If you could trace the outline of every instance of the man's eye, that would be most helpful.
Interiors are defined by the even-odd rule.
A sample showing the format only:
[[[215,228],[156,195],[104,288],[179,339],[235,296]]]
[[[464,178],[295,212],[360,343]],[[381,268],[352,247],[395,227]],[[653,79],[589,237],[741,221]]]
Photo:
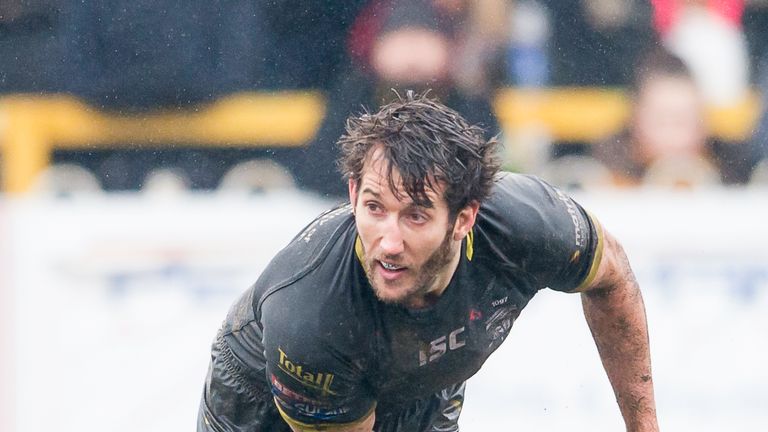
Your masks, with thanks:
[[[426,216],[420,213],[411,213],[409,216],[410,220],[416,223],[422,223],[426,221],[427,220]]]
[[[367,203],[366,206],[367,210],[373,213],[377,213],[381,211],[381,207],[378,204],[374,203]]]

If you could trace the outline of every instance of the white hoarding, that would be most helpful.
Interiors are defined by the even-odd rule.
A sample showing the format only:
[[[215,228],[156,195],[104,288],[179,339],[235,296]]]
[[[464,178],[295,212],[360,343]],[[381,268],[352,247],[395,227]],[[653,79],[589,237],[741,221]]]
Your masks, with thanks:
[[[0,205],[0,318],[2,347],[0,404],[0,430],[23,432],[52,431],[180,431],[193,429],[211,341],[230,303],[254,281],[272,255],[329,203],[305,195],[292,193],[241,198],[207,195],[162,200],[136,196],[97,197],[58,201],[5,199]],[[591,194],[578,197],[624,243],[644,290],[649,317],[659,413],[664,430],[766,430],[768,412],[768,304],[768,195],[760,192],[724,191],[704,193]],[[581,312],[578,296],[541,292],[517,321],[508,341],[469,383],[462,423],[463,432],[495,430],[621,430],[621,420]]]

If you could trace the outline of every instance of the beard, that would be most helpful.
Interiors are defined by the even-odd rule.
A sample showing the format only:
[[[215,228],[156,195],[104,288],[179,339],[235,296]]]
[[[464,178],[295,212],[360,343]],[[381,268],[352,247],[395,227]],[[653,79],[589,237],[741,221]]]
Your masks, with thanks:
[[[378,260],[374,259],[368,259],[365,268],[366,276],[377,298],[381,301],[389,304],[408,305],[418,299],[424,299],[432,289],[441,271],[450,263],[453,256],[452,243],[451,239],[452,235],[450,229],[446,234],[441,244],[418,269],[408,268],[408,272],[415,274],[415,280],[412,285],[399,287],[399,293],[395,296],[391,295],[392,290],[381,286],[386,281],[377,282],[374,277]],[[396,256],[384,256],[383,259],[394,262],[398,261]]]

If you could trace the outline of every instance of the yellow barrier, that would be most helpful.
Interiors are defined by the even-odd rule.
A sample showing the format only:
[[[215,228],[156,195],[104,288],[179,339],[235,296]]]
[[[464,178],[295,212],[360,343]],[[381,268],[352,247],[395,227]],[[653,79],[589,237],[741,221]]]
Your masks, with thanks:
[[[195,110],[160,111],[147,114],[131,115],[108,114],[94,110],[76,99],[65,96],[48,96],[44,97],[21,95],[7,97],[0,100],[0,134],[2,138],[3,188],[6,192],[17,193],[27,191],[36,177],[50,162],[51,152],[56,149],[85,149],[112,148],[140,143],[164,145],[177,143],[224,147],[233,145],[257,147],[269,146],[290,147],[302,146],[314,136],[324,115],[325,100],[318,92],[281,92],[277,93],[244,93],[231,96]]]
[[[2,163],[3,191],[17,193],[28,190],[39,173],[49,164],[52,150],[60,149],[112,148],[140,143],[160,146],[174,143],[204,145],[209,147],[244,146],[261,147],[266,146],[295,147],[305,145],[315,134],[325,113],[325,99],[318,92],[280,92],[276,93],[242,93],[227,97],[197,110],[162,111],[138,115],[121,115],[99,112],[69,96],[10,96],[0,100],[0,143],[2,147]],[[624,126],[629,115],[629,106],[626,93],[618,89],[596,88],[552,88],[535,90],[506,88],[498,91],[494,100],[494,109],[503,130],[511,133],[533,126],[545,129],[555,141],[572,141],[593,142],[617,132]],[[750,137],[760,111],[759,97],[752,94],[741,103],[729,108],[710,108],[707,113],[710,128],[714,135],[725,139],[739,141]]]
[[[624,126],[630,114],[629,102],[626,92],[620,89],[600,88],[568,88],[522,89],[506,88],[497,92],[494,102],[494,109],[503,130],[511,132],[529,127],[540,127],[547,131],[555,141],[570,141],[593,142],[619,132]],[[751,135],[760,111],[760,101],[757,93],[751,93],[748,97],[732,107],[708,107],[706,114],[709,128],[714,136],[733,141],[743,141]]]

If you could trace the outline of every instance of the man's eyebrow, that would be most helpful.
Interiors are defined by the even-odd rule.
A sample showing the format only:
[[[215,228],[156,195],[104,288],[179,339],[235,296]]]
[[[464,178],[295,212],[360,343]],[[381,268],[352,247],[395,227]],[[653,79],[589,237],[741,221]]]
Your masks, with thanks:
[[[422,204],[418,204],[411,201],[406,206],[407,208],[412,209],[422,209],[427,210],[432,209],[435,207],[433,202],[428,201]],[[364,187],[360,193],[362,195],[367,193],[371,195],[377,199],[381,199],[381,193],[369,187]]]
[[[369,187],[366,187],[362,189],[361,194],[363,194],[367,193],[373,195],[375,198],[380,199],[381,197],[380,193],[376,191]]]
[[[423,204],[419,204],[412,202],[407,205],[408,209],[413,209],[430,210],[435,208],[434,203],[430,202],[424,202]]]

